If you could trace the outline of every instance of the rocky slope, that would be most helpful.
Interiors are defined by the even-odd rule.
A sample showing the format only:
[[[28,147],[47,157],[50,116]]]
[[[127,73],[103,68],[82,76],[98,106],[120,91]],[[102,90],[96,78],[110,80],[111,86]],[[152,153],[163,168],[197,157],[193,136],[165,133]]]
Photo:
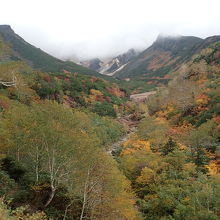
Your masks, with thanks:
[[[120,71],[124,67],[132,60],[138,55],[138,52],[133,49],[131,49],[126,52],[111,59],[106,60],[102,61],[98,58],[90,59],[92,60],[82,61],[80,64],[88,68],[96,71],[101,73],[101,74],[113,76],[117,71]]]

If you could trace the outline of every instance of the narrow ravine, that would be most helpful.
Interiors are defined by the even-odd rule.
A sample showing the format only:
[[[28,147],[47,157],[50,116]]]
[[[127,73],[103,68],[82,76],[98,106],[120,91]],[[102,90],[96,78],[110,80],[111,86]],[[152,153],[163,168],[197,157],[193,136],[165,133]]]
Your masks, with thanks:
[[[137,131],[137,126],[139,122],[139,121],[133,119],[132,114],[126,116],[117,118],[117,121],[124,126],[125,130],[126,130],[126,134],[119,139],[118,141],[113,143],[108,147],[107,152],[113,156],[115,156],[116,153],[123,143],[129,139],[129,137]],[[138,103],[143,102],[149,98],[149,96],[153,95],[157,92],[155,91],[152,91],[148,92],[131,95],[130,97],[130,100],[135,103],[137,104]]]
[[[113,156],[115,156],[115,155],[122,144],[129,139],[129,137],[137,131],[137,126],[139,122],[139,121],[133,119],[132,114],[126,116],[117,118],[117,121],[124,126],[125,130],[126,130],[126,134],[122,136],[119,140],[113,143],[108,147],[107,152]]]

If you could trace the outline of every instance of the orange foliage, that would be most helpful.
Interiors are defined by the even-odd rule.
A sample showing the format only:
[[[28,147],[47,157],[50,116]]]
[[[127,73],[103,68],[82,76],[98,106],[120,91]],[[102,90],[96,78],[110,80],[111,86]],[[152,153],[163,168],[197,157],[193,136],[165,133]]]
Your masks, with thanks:
[[[190,124],[184,124],[181,126],[170,127],[168,131],[168,136],[170,136],[174,139],[177,139],[175,138],[190,130],[192,127]]]
[[[220,116],[216,116],[214,117],[213,118],[213,119],[217,125],[217,127],[220,131]]]
[[[104,100],[104,96],[101,91],[93,89],[90,90],[90,94],[89,96],[86,100],[87,102],[92,103],[97,102],[95,101],[103,102]]]
[[[198,105],[205,106],[208,104],[209,100],[210,100],[208,96],[204,94],[199,95],[196,99],[196,102]]]
[[[114,85],[110,88],[107,88],[107,91],[112,95],[118,97],[124,97],[125,95],[125,93],[119,89],[120,88],[116,85]]]
[[[92,89],[91,88],[90,93],[91,95],[98,96],[103,96],[102,92],[98,90]]]
[[[150,146],[150,142],[149,141],[136,139],[138,137],[135,137],[135,139],[132,138],[128,140],[123,143],[123,149],[121,153],[121,156],[131,154],[136,151],[139,150],[143,150],[149,152],[151,152]]]

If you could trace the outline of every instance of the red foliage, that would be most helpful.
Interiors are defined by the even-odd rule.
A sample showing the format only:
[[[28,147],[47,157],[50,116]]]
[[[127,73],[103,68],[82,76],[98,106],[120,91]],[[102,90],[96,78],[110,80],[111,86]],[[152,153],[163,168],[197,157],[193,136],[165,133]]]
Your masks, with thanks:
[[[219,51],[215,53],[214,58],[216,59],[220,59],[220,51]]]
[[[98,96],[100,95],[96,96],[96,101],[103,102],[104,100],[103,96]]]
[[[112,102],[111,101],[111,98],[108,96],[105,97],[105,98],[108,103]]]
[[[91,78],[91,82],[96,82],[97,81],[97,77],[92,76],[94,77]]]
[[[58,79],[62,79],[64,77],[60,76],[57,76]]]
[[[64,69],[63,71],[65,74],[69,74],[72,73]]]
[[[0,107],[3,109],[7,109],[9,107],[9,103],[6,101],[2,99],[0,99]]]
[[[70,82],[70,80],[67,76],[64,80],[66,81],[64,82]]]
[[[47,75],[42,78],[47,82],[51,82],[51,80],[50,76]]]
[[[118,88],[119,87],[113,86],[115,87],[107,88],[107,91],[112,95],[118,97],[124,97],[125,95],[125,93]]]

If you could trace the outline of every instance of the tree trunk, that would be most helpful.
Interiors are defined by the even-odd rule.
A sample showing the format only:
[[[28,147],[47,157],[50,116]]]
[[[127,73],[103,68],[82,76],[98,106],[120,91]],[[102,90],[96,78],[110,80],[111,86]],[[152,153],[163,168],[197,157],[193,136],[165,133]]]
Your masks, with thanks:
[[[36,161],[35,171],[36,177],[36,183],[38,183],[39,179],[39,157],[38,152],[38,148],[37,146],[37,150]]]
[[[87,191],[88,185],[90,174],[90,168],[89,168],[87,173],[87,177],[85,181],[84,189],[83,198],[83,204],[81,212],[80,220],[82,220],[84,215],[85,208],[87,201]]]
[[[83,219],[85,207],[87,198],[87,194],[86,189],[87,191],[87,186],[86,185],[88,184],[85,184],[85,187],[83,199],[83,204],[81,212],[80,220],[82,220]]]
[[[55,191],[55,188],[52,188],[51,191],[49,198],[44,206],[45,208],[50,204],[54,197],[56,189]]]
[[[63,220],[65,220],[67,215],[68,209],[72,204],[73,202],[72,200],[66,207],[64,215]]]

